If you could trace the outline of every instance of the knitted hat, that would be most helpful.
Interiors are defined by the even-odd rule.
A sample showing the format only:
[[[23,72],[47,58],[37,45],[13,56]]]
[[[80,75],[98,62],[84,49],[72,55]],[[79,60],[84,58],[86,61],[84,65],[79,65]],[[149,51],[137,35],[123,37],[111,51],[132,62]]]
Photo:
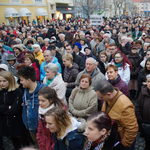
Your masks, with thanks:
[[[84,51],[87,49],[91,51],[90,47],[86,47],[85,46]]]
[[[20,51],[22,52],[23,48],[19,45],[14,45],[13,47],[13,51],[15,47],[16,48]]]
[[[79,50],[83,49],[82,48],[81,44],[77,42],[73,45],[74,48],[75,45],[78,46]]]
[[[9,60],[16,60],[16,57],[12,54],[8,54],[7,59],[6,57],[7,62]]]
[[[0,69],[2,69],[6,71],[8,71],[8,66],[5,64],[0,64]]]

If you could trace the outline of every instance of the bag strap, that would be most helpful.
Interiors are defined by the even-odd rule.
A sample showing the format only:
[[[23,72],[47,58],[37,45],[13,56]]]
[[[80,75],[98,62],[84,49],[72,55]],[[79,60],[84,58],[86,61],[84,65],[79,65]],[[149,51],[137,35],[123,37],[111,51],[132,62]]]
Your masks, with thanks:
[[[120,94],[116,99],[114,103],[112,105],[107,114],[109,114],[110,111],[113,107],[117,101],[120,96],[124,94]]]
[[[78,87],[77,87],[75,92],[73,98],[74,99],[78,91]]]

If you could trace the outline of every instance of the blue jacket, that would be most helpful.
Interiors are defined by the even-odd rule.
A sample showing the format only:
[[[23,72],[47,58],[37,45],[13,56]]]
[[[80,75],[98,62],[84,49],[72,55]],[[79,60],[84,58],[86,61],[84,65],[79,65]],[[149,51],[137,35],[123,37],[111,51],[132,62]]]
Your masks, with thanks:
[[[37,86],[34,92],[30,93],[29,94],[29,89],[27,88],[25,88],[23,98],[23,107],[22,116],[23,122],[27,129],[33,132],[33,133],[37,133],[36,132],[38,125],[38,108],[39,106],[38,93],[40,89],[46,86],[46,85],[37,81]]]
[[[54,146],[54,150],[83,150],[84,142],[84,138],[81,134],[77,133],[77,130],[75,130],[73,131],[68,133],[68,135],[64,138],[62,139],[64,140],[58,140],[56,136],[56,133],[54,133],[53,137],[55,145]],[[69,143],[69,145],[66,145],[66,137]]]
[[[6,45],[2,45],[4,46],[2,47],[5,52],[7,52],[10,48],[10,47]]]
[[[44,79],[46,75],[45,74],[44,66],[47,64],[49,64],[45,61],[41,64],[40,69],[40,80],[43,81],[43,79]],[[59,69],[58,73],[61,73],[61,67],[60,63],[59,63],[57,58],[54,56],[53,57],[53,58],[51,62],[49,63],[53,63],[57,65],[58,65]]]

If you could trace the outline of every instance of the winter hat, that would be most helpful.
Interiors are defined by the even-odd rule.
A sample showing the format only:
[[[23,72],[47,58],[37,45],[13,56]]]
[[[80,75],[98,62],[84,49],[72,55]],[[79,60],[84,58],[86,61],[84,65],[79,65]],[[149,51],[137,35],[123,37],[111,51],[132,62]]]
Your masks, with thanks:
[[[8,54],[7,58],[6,59],[7,61],[12,60],[16,60],[16,57],[12,54]]]
[[[78,42],[76,42],[73,46],[74,48],[75,45],[78,46],[79,50],[83,49],[82,48],[81,44]]]
[[[19,45],[14,45],[13,47],[13,51],[15,47],[16,48],[21,52],[22,52],[23,48]]]
[[[5,64],[0,64],[0,69],[2,69],[6,71],[10,71],[8,69],[8,66]]]
[[[86,47],[85,46],[84,51],[87,49],[91,51],[90,47]]]

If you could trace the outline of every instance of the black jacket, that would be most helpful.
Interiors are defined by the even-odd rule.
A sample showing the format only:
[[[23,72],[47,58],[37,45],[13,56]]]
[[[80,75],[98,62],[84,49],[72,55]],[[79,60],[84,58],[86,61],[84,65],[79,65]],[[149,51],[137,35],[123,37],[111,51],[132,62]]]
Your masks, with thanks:
[[[125,48],[124,46],[123,48],[121,44],[119,48],[122,52],[123,53],[126,55],[129,55],[131,51],[131,46],[132,46],[128,41],[125,46]]]
[[[72,57],[73,55],[73,62],[77,64],[79,67],[79,72],[83,71],[85,67],[83,58],[80,56],[75,54],[77,53],[73,52]]]
[[[128,58],[130,61],[132,65],[132,69],[130,73],[131,73],[130,78],[131,79],[135,79],[135,81],[138,77],[139,67],[142,60],[142,56],[137,53],[136,52],[135,58],[132,54],[131,52],[128,57]]]
[[[11,137],[21,136],[25,134],[25,127],[22,120],[22,105],[21,107],[22,101],[22,93],[20,89],[19,88],[13,91],[7,92],[9,91],[5,90],[0,91],[0,136],[13,136]],[[9,106],[11,106],[11,109],[9,109]]]

